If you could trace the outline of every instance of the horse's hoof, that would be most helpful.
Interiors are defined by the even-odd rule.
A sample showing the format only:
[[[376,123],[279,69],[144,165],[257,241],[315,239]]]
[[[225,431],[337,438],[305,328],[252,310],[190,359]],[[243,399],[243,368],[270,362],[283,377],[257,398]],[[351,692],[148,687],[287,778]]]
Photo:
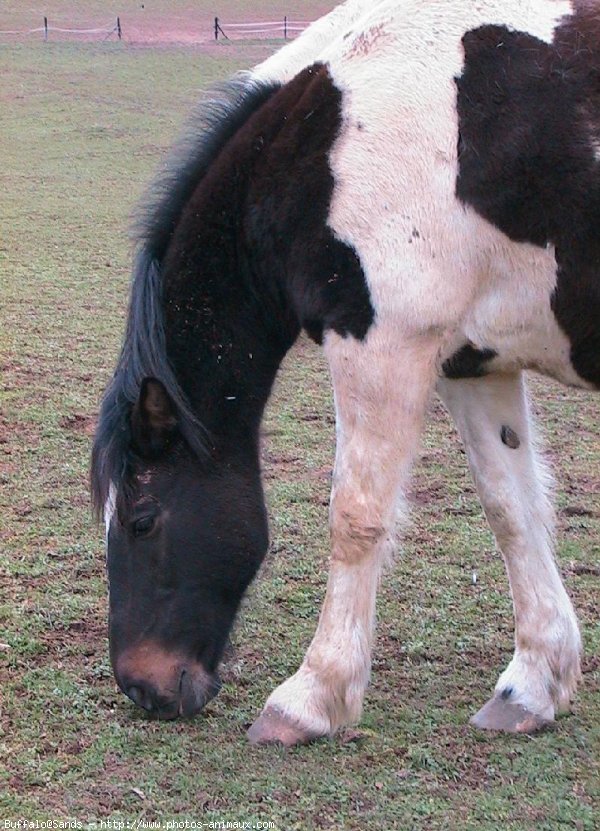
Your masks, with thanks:
[[[500,694],[494,696],[470,719],[470,723],[480,729],[493,730],[514,733],[532,733],[541,731],[551,725],[552,721],[532,712],[522,705],[511,701]]]
[[[276,707],[268,707],[248,729],[247,734],[249,741],[253,744],[269,744],[278,743],[286,747],[308,743],[319,736],[287,718]]]

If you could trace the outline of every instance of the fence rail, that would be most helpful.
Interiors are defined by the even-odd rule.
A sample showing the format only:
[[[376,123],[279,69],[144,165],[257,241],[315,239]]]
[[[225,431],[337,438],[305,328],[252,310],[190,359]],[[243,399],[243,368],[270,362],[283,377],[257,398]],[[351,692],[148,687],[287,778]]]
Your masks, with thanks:
[[[286,40],[297,35],[310,25],[310,21],[293,20],[284,15],[283,20],[246,23],[226,23],[216,16],[214,20],[214,39],[218,42],[220,38],[226,40],[251,38],[255,36],[267,35],[273,38],[282,38]]]
[[[22,30],[0,30],[0,36],[8,35],[17,36],[24,36],[41,33],[46,41],[48,40],[51,32],[74,34],[83,34],[87,35],[94,34],[105,35],[105,41],[109,37],[114,34],[121,40],[122,38],[122,30],[120,17],[117,17],[115,23],[112,22],[102,27],[87,28],[83,29],[79,28],[66,28],[50,25],[47,17],[43,17],[43,26]]]
[[[213,36],[215,41],[223,40],[250,39],[264,37],[287,40],[295,37],[310,25],[311,21],[294,20],[284,15],[283,19],[272,21],[226,23],[218,17],[214,18]],[[44,40],[48,41],[53,33],[89,36],[97,34],[106,40],[115,34],[119,41],[123,39],[123,32],[120,17],[104,26],[89,28],[70,28],[54,26],[49,23],[48,17],[44,17],[42,26],[22,30],[14,29],[0,30],[0,36],[28,36],[41,34]]]

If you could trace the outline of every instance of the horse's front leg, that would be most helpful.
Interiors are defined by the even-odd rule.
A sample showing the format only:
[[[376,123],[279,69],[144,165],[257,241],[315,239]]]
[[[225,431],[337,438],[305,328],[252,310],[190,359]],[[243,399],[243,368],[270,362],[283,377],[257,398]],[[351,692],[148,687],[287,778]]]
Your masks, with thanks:
[[[478,727],[508,731],[532,732],[555,718],[555,712],[568,709],[580,672],[580,639],[577,621],[554,560],[554,513],[546,484],[547,474],[537,454],[532,436],[528,403],[522,377],[518,374],[462,380],[441,381],[438,388],[462,435],[479,496],[504,558],[513,598],[515,618],[515,651],[512,660],[497,682],[495,694],[471,721]]]
[[[271,694],[260,717],[248,731],[251,742],[278,741],[288,745],[327,735],[360,718],[364,694],[369,679],[375,614],[375,598],[382,565],[393,542],[403,489],[419,439],[423,415],[434,380],[438,343],[434,338],[420,337],[398,343],[398,334],[377,327],[363,343],[329,333],[325,346],[333,381],[336,407],[337,443],[330,514],[332,552],[326,595],[315,636],[298,671]]]

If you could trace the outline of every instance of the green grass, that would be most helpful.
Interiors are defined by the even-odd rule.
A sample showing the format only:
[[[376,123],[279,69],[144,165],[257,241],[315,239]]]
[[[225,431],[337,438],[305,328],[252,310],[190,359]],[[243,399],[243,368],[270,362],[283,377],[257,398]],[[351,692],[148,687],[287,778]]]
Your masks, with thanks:
[[[454,431],[439,406],[434,406],[413,486],[414,513],[401,554],[382,582],[373,676],[360,729],[298,750],[248,747],[243,733],[274,686],[296,669],[314,630],[326,580],[328,490],[333,451],[333,413],[327,374],[319,349],[303,341],[287,358],[265,425],[265,469],[273,542],[263,570],[244,605],[224,674],[224,689],[200,718],[185,723],[156,723],[145,718],[115,687],[107,660],[106,595],[102,533],[90,520],[87,490],[89,444],[100,393],[111,372],[121,336],[129,271],[127,215],[200,88],[254,59],[254,53],[228,49],[213,55],[174,49],[128,51],[116,45],[38,44],[4,47],[0,53],[3,113],[0,149],[3,194],[0,239],[2,397],[0,411],[0,818],[118,818],[273,821],[278,829],[336,828],[461,829],[593,829],[597,827],[600,738],[598,589],[599,475],[598,403],[595,398],[536,381],[538,407],[559,479],[560,562],[582,623],[586,650],[585,675],[573,716],[559,720],[556,730],[533,738],[480,735],[467,726],[468,716],[484,701],[511,654],[512,618],[506,578],[474,493]]]

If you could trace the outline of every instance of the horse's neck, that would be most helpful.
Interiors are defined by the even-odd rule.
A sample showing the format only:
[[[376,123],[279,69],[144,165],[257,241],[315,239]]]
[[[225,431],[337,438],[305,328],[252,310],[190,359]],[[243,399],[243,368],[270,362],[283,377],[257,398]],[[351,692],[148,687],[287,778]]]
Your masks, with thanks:
[[[212,433],[234,434],[243,426],[248,433],[255,433],[280,362],[298,334],[299,326],[289,302],[282,272],[275,273],[261,242],[248,238],[248,230],[265,213],[261,204],[248,205],[248,196],[256,163],[254,142],[237,140],[237,148],[225,149],[187,206],[165,261],[164,288],[167,345],[169,358],[182,385],[202,421]]]
[[[314,84],[320,69],[312,68],[275,93],[222,150],[188,202],[176,227],[163,267],[166,328],[168,354],[183,387],[209,428],[226,429],[230,411],[254,424],[259,420],[279,363],[298,334],[300,324],[293,283],[299,264],[291,260],[309,256],[302,238],[312,234],[310,226],[317,210],[319,222],[323,225],[332,185],[326,160],[339,115],[339,100],[323,93],[323,85]],[[320,177],[322,188],[316,187],[315,176]],[[316,192],[323,205],[315,205]]]
[[[214,226],[198,236],[199,251],[187,258],[177,272],[166,271],[165,311],[167,351],[177,377],[199,418],[212,434],[228,437],[241,431],[247,436],[255,436],[279,364],[297,334],[298,328],[293,320],[286,321],[284,314],[272,322],[247,253],[226,223]]]

